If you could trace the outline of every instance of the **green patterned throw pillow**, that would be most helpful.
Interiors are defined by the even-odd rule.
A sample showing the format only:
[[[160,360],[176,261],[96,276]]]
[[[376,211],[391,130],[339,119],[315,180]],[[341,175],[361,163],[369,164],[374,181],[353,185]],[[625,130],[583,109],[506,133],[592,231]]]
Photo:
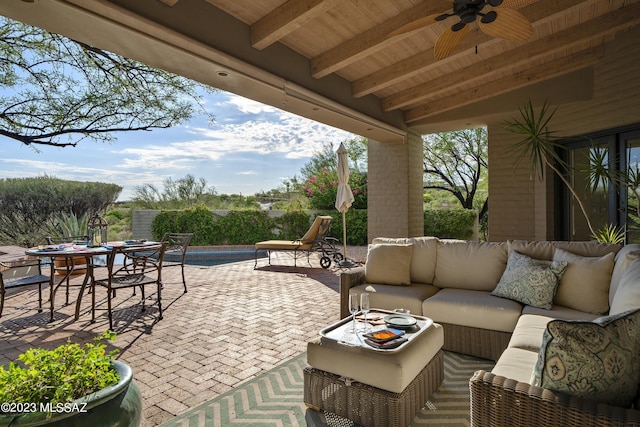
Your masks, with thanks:
[[[567,266],[567,262],[561,261],[550,261],[533,259],[516,251],[511,251],[509,255],[506,268],[496,288],[492,291],[492,295],[517,301],[524,304],[546,309],[551,309],[554,296],[561,276]]]
[[[616,406],[629,408],[634,401],[640,382],[640,310],[637,309],[616,315],[598,318],[592,322],[554,320],[549,322],[543,336],[543,344],[538,355],[538,359],[533,375],[533,384],[541,387]]]

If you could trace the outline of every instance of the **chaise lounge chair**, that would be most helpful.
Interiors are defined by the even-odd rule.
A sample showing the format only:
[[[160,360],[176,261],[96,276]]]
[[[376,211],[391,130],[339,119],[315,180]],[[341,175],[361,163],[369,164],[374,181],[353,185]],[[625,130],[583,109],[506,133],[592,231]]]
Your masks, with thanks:
[[[307,260],[310,265],[309,256],[311,252],[318,251],[322,253],[320,264],[323,268],[328,268],[331,264],[331,256],[336,263],[343,261],[343,254],[337,251],[335,245],[337,239],[326,236],[330,229],[332,220],[332,216],[318,216],[303,237],[297,240],[269,240],[255,243],[255,261],[254,268],[257,268],[258,256],[258,251],[264,250],[268,251],[269,263],[271,266],[271,251],[289,251],[293,252],[294,260],[294,266],[297,266],[297,260],[302,252],[306,252],[307,256]]]

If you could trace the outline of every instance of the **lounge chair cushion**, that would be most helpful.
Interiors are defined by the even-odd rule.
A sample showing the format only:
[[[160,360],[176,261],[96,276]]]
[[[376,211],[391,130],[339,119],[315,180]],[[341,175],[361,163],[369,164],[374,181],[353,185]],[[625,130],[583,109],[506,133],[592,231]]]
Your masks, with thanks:
[[[453,288],[486,291],[493,291],[505,269],[507,260],[507,253],[506,244],[498,242],[474,242],[450,240],[438,240],[437,259],[433,284],[441,288]]]
[[[616,315],[599,318],[592,322],[554,320],[549,322],[543,336],[543,341],[534,373],[534,385],[615,406],[630,407],[637,395],[640,375],[640,360],[637,356],[640,352],[640,308]]]
[[[549,310],[526,305],[522,310],[522,314],[528,314],[551,317],[555,319],[568,320],[573,320],[592,321],[599,317],[598,315],[588,313],[565,307],[557,305],[553,305]]]
[[[367,260],[365,264],[365,274],[366,282],[374,284],[401,285],[407,285],[411,283],[410,269],[411,259],[413,252],[413,245],[409,244],[371,244],[368,249]]]
[[[560,278],[567,266],[567,261],[550,261],[533,259],[516,251],[510,251],[506,269],[496,287],[492,292],[492,295],[517,301],[523,304],[546,309],[551,309]]]
[[[433,284],[435,273],[436,260],[438,243],[438,237],[397,238],[376,238],[371,242],[374,244],[386,243],[391,244],[413,244],[413,250],[410,267],[411,283],[418,283]]]
[[[554,256],[554,261],[567,262],[567,267],[562,276],[555,295],[554,302],[559,305],[594,314],[605,314],[609,309],[609,288],[614,262],[614,253],[609,253],[601,257],[583,257],[561,249],[556,249]]]
[[[312,246],[310,243],[306,244],[299,240],[290,241],[286,240],[270,240],[266,241],[258,242],[255,245],[256,249],[285,250],[309,250]]]

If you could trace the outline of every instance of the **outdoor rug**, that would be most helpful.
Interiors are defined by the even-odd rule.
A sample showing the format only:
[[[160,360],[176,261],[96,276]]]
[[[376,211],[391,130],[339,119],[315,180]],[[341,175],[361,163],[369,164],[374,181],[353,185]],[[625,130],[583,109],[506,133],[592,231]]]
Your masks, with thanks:
[[[306,352],[243,384],[165,423],[160,427],[195,427],[258,426],[357,427],[350,421],[330,413],[321,413],[308,409],[303,402],[303,369],[306,365]],[[469,426],[469,380],[476,369],[492,370],[493,362],[455,353],[445,352],[445,380],[411,424],[414,427],[424,425],[434,426],[443,425],[450,427]]]

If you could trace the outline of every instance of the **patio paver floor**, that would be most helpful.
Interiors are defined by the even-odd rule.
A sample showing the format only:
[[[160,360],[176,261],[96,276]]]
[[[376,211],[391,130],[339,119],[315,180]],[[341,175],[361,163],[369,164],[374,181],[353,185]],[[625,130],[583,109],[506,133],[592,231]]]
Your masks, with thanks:
[[[179,268],[168,268],[163,271],[163,320],[157,321],[157,306],[151,305],[142,313],[136,296],[126,289],[119,292],[114,304],[114,327],[118,337],[111,345],[121,351],[117,358],[131,365],[143,397],[143,427],[156,426],[191,408],[208,400],[306,350],[306,342],[316,336],[321,327],[339,319],[338,269],[320,269],[317,260],[312,260],[313,268],[309,268],[305,259],[300,259],[297,267],[293,267],[293,260],[286,254],[278,254],[272,258],[273,266],[267,266],[266,260],[260,260],[258,270],[253,270],[253,260],[212,267],[186,266],[188,292],[184,295]],[[5,366],[30,347],[55,347],[70,338],[75,342],[88,342],[109,327],[106,311],[97,310],[95,324],[90,323],[90,295],[84,295],[80,320],[73,321],[74,303],[64,307],[64,287],[56,292],[56,312],[54,322],[48,324],[49,310],[37,313],[37,289],[23,289],[7,294],[3,315],[0,319],[0,362]],[[105,289],[97,289],[97,308],[106,308]],[[361,261],[363,248],[348,249],[349,256]],[[75,301],[79,287],[71,287],[71,300]],[[71,283],[80,283],[82,276],[76,276]],[[153,305],[155,296],[153,292],[148,303]],[[34,310],[20,308],[26,304]]]

